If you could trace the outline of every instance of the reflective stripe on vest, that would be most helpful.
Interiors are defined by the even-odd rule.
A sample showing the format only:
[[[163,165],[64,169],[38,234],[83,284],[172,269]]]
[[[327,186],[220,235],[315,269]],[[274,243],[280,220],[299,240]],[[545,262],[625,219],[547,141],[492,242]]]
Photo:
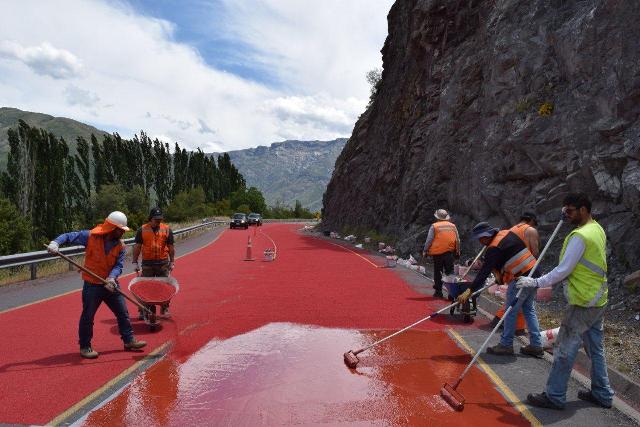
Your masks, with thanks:
[[[586,224],[573,230],[565,239],[562,249],[560,259],[562,260],[569,241],[575,234],[584,241],[585,249],[582,257],[568,277],[565,292],[569,304],[584,307],[603,307],[608,301],[608,286],[606,276],[607,272],[606,255],[606,235],[603,229],[594,219]]]
[[[99,276],[106,279],[118,260],[121,251],[124,246],[120,240],[109,252],[105,254],[104,243],[104,235],[94,234],[92,231],[89,236],[86,248],[84,266]],[[84,281],[94,284],[103,284],[88,273],[83,272],[82,277]]]
[[[525,245],[523,241],[519,239],[523,246],[521,250],[506,261],[500,272],[502,276],[502,281],[505,285],[512,280],[512,278],[516,277],[530,270],[535,264],[536,259]],[[503,230],[498,232],[489,245],[489,247],[497,247],[508,234],[513,232],[509,230]]]
[[[457,229],[453,223],[446,221],[439,221],[434,223],[433,222],[434,234],[434,238],[428,250],[428,255],[439,255],[448,252],[454,252],[457,248]]]
[[[157,231],[154,231],[150,224],[147,223],[142,226],[141,233],[143,243],[142,244],[142,261],[163,260],[169,259],[169,249],[166,243],[169,236],[169,227],[161,222]]]

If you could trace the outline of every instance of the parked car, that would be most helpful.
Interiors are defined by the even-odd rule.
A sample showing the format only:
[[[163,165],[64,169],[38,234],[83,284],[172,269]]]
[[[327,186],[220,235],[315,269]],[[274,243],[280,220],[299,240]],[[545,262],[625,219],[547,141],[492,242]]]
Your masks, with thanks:
[[[248,229],[249,224],[246,215],[243,213],[235,213],[231,219],[230,224],[230,228],[232,229],[237,228],[241,228]]]
[[[250,213],[247,218],[249,225],[253,225],[262,226],[262,218],[260,214],[256,213]]]

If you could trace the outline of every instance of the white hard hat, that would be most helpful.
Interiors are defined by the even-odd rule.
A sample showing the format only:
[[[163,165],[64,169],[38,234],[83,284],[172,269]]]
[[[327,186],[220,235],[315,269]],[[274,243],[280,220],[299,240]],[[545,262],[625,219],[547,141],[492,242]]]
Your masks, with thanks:
[[[109,214],[105,221],[110,223],[123,230],[124,231],[129,231],[129,228],[127,226],[127,217],[123,212],[119,211],[114,211]]]

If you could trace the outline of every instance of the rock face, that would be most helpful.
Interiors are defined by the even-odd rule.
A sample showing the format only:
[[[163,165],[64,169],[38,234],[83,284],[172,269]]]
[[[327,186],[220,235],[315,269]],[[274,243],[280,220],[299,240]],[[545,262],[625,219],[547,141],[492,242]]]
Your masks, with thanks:
[[[435,208],[449,209],[464,236],[476,221],[487,220],[503,228],[516,222],[522,210],[534,210],[540,218],[543,240],[558,222],[562,198],[570,191],[586,191],[593,199],[593,214],[607,232],[611,250],[610,267],[631,270],[640,269],[640,105],[640,2],[608,0],[563,1],[559,0],[397,0],[388,15],[389,33],[384,46],[382,83],[371,105],[359,119],[351,137],[338,159],[324,198],[323,225],[332,230],[355,225],[405,237],[432,222]]]

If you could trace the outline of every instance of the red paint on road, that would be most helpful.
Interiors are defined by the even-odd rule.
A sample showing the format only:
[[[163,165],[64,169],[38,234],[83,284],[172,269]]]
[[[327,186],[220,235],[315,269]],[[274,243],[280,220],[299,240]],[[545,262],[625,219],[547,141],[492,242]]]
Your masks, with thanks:
[[[514,408],[505,403],[490,381],[477,369],[466,376],[464,389],[467,402],[463,413],[453,411],[437,394],[438,386],[460,372],[469,357],[441,331],[410,331],[383,346],[372,349],[354,372],[346,368],[338,355],[351,345],[364,345],[378,338],[380,333],[310,327],[282,323],[268,325],[254,331],[222,341],[212,341],[181,364],[167,357],[138,377],[126,391],[87,417],[84,426],[136,425],[199,425],[206,424],[242,426],[303,424],[329,424],[477,426],[480,418],[483,425],[530,425]]]
[[[181,364],[213,339],[222,340],[240,335],[274,322],[286,322],[335,328],[370,329],[396,329],[407,325],[442,307],[446,302],[415,294],[391,269],[375,268],[368,262],[322,240],[294,233],[298,225],[268,225],[263,228],[278,245],[278,259],[274,262],[243,262],[246,248],[247,231],[228,230],[212,245],[177,260],[174,275],[181,284],[181,292],[172,299],[172,320],[162,320],[160,332],[151,333],[143,322],[135,321],[134,327],[137,337],[148,341],[150,350],[169,340],[175,343],[170,355],[172,363]],[[114,317],[105,306],[96,315],[93,347],[102,354],[95,360],[80,360],[77,344],[77,323],[81,309],[80,294],[76,293],[0,314],[5,344],[0,349],[0,423],[44,424],[77,403],[142,358],[144,354],[123,352]],[[460,320],[442,316],[438,322],[425,322],[417,328],[424,330],[441,330],[444,323],[465,327]],[[272,243],[259,232],[253,242],[255,251],[262,251]],[[340,348],[334,357],[339,364],[346,349]],[[432,394],[437,394],[441,384],[434,384]],[[130,305],[130,314],[137,310]]]

